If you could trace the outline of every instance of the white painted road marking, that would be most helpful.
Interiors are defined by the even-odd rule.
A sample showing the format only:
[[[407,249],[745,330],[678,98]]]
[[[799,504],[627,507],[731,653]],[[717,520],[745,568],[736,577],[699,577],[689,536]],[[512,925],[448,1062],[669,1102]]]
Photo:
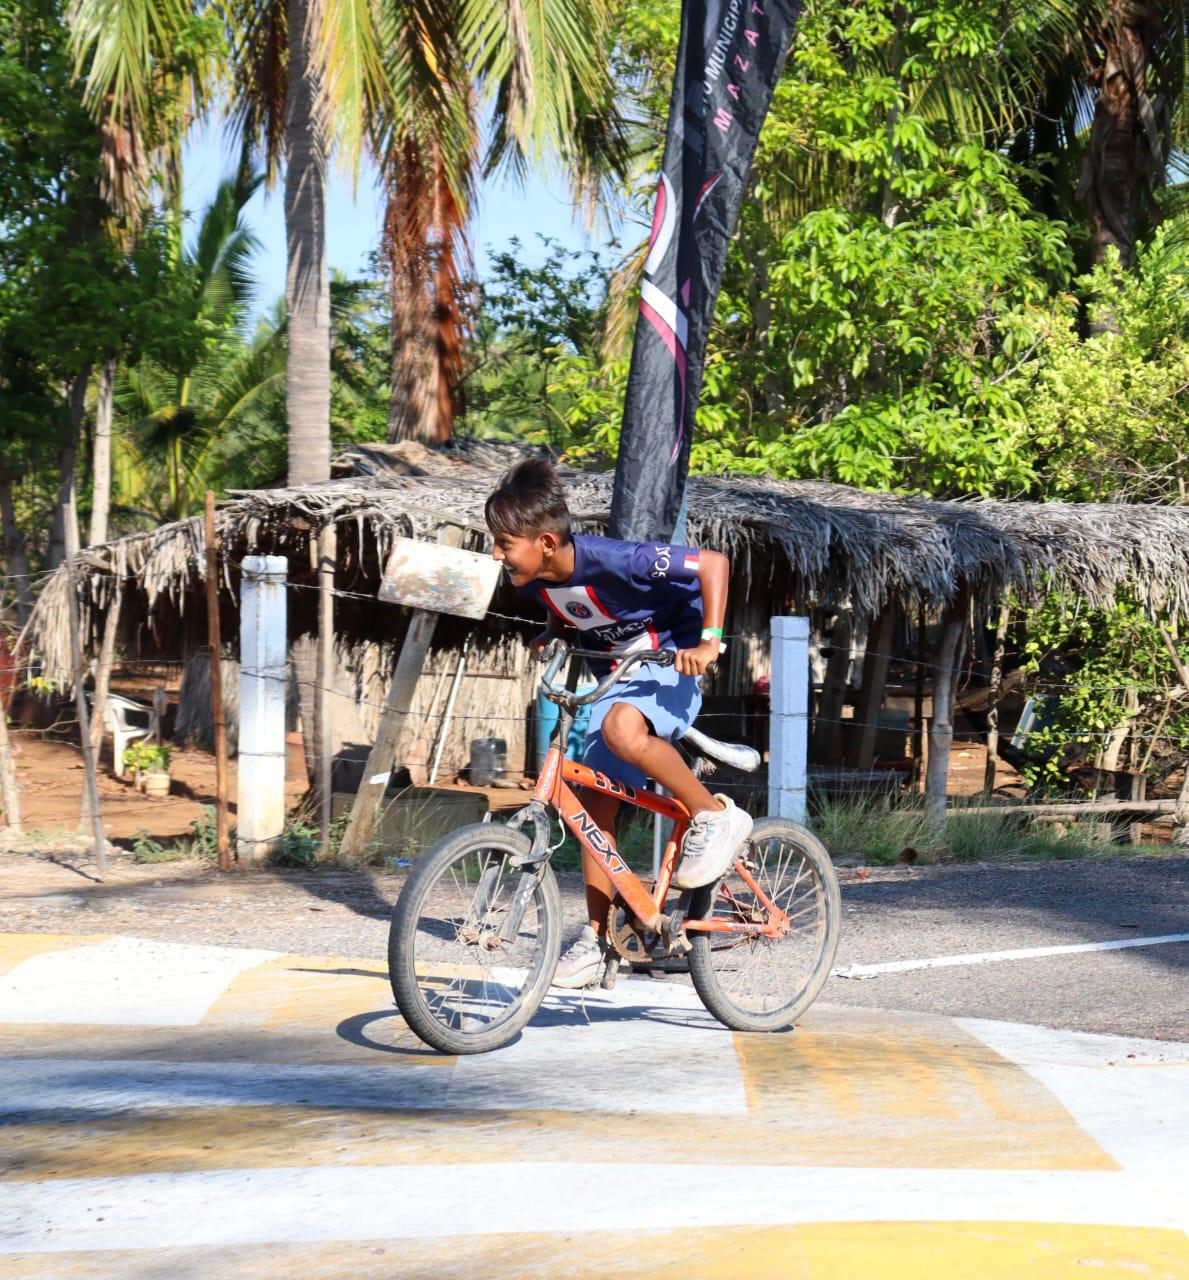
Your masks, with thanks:
[[[45,1024],[172,1026],[196,1026],[237,974],[281,955],[272,951],[179,944],[122,937],[115,938],[31,957],[0,978],[0,1023]]]
[[[5,1183],[0,1201],[0,1253],[138,1249],[160,1247],[165,1221],[171,1248],[261,1243],[469,1236],[493,1233],[620,1231],[724,1226],[873,1221],[993,1221],[1085,1224],[1182,1229],[1189,1227],[1189,1203],[1182,1187],[1165,1178],[1105,1172],[770,1167],[632,1164],[628,1177],[623,1163],[575,1164],[536,1162],[235,1170]]]
[[[1125,1168],[1164,1177],[1178,1187],[1189,1205],[1189,1045],[1053,1030],[1028,1025],[972,1019],[956,1019],[956,1024],[976,1036],[996,1052],[1025,1069],[1062,1101],[1080,1127]]]
[[[1189,933],[1172,935],[1124,939],[1090,943],[1060,945],[989,952],[971,953],[912,960],[893,961],[866,965],[854,964],[834,969],[832,976],[846,978],[862,978],[918,970],[1038,958],[1068,954],[1126,949],[1189,942]]]
[[[594,1111],[747,1115],[746,1091],[732,1034],[708,1014],[690,987],[638,979],[619,982],[614,989],[569,994],[551,993],[545,1005],[517,1042],[495,1053],[460,1058],[452,1087],[452,1106],[457,1095],[496,1096],[507,1100],[503,1105],[569,1111]]]

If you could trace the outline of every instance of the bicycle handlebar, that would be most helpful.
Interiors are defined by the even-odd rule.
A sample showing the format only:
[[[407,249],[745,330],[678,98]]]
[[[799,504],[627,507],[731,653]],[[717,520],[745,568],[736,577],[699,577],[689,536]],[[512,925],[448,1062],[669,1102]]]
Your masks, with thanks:
[[[677,655],[674,650],[634,651],[620,656],[604,651],[591,651],[572,649],[562,638],[555,638],[540,654],[539,661],[548,664],[541,681],[540,690],[549,700],[566,704],[572,708],[594,702],[639,665],[647,663],[663,666],[672,666]],[[571,656],[617,661],[616,667],[589,692],[581,694],[557,687],[555,681],[566,659]]]

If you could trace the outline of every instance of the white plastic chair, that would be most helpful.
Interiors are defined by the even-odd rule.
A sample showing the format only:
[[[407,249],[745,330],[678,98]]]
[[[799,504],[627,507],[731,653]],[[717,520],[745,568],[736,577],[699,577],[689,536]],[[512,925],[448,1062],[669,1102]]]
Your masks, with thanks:
[[[154,707],[108,692],[104,710],[104,729],[112,735],[114,769],[117,777],[124,777],[123,753],[126,746],[135,740],[159,734],[160,720]],[[131,717],[145,717],[145,723],[136,723]]]

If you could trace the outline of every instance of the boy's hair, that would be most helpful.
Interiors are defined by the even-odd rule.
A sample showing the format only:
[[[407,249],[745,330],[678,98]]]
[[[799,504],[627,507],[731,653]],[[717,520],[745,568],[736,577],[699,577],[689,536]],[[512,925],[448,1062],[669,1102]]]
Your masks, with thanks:
[[[544,532],[555,532],[562,544],[569,542],[571,535],[571,521],[564,490],[552,464],[547,459],[528,459],[519,463],[503,474],[497,487],[486,501],[485,514],[488,527],[495,535],[518,536],[532,536]]]

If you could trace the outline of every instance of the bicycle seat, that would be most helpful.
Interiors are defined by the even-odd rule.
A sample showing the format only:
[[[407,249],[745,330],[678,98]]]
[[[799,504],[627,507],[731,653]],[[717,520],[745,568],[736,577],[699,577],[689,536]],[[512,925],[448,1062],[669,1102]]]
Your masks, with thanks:
[[[703,733],[695,727],[690,727],[682,736],[680,740],[684,745],[705,756],[718,762],[745,772],[753,772],[758,769],[761,763],[760,753],[750,746],[722,742]]]

